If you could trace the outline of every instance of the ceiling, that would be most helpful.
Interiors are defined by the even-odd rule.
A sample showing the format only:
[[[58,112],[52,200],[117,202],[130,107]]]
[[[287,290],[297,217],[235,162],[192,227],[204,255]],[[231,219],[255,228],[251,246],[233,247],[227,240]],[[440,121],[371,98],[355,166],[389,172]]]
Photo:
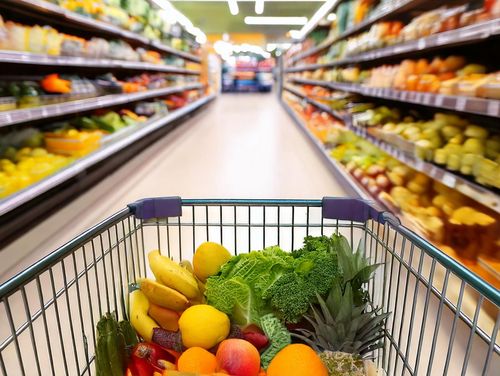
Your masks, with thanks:
[[[190,19],[193,23],[207,34],[236,33],[261,33],[265,35],[268,42],[272,42],[284,40],[287,32],[291,29],[300,29],[302,26],[282,25],[246,25],[243,19],[247,16],[288,16],[304,16],[309,18],[320,8],[324,1],[320,0],[265,0],[264,13],[259,15],[255,13],[255,1],[251,0],[238,0],[239,13],[235,16],[231,15],[227,0],[212,1],[208,0],[171,0],[171,2],[176,8]]]

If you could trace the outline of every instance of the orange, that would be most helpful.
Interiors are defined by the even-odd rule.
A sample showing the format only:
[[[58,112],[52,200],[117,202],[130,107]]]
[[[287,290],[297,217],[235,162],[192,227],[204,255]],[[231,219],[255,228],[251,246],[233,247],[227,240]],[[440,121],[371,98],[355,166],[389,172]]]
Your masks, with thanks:
[[[272,360],[267,370],[267,376],[305,376],[309,375],[320,376],[328,376],[328,372],[327,369],[315,351],[310,347],[303,344],[291,344],[282,349]]]
[[[213,354],[206,350],[200,347],[191,347],[181,354],[178,360],[177,365],[178,371],[185,372],[193,372],[203,374],[208,374],[216,372],[217,364],[216,358]]]

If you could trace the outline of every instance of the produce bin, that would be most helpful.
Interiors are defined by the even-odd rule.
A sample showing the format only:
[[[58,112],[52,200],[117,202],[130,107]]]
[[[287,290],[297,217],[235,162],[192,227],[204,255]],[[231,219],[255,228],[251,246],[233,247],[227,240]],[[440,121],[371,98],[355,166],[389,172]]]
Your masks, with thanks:
[[[299,248],[306,235],[342,233],[355,248],[360,240],[364,243],[366,256],[374,263],[381,263],[368,287],[373,304],[390,313],[385,329],[384,347],[373,353],[374,361],[390,375],[494,375],[500,366],[500,349],[498,341],[500,292],[458,263],[406,228],[392,215],[378,210],[368,202],[356,199],[328,198],[321,200],[182,200],[177,197],[143,199],[136,202],[88,230],[0,286],[0,374],[5,375],[94,375],[96,325],[100,317],[107,312],[116,312],[118,319],[126,318],[129,283],[150,273],[146,265],[146,253],[156,248],[175,260],[191,259],[197,246],[203,241],[216,241],[237,254],[278,244],[284,251]]]

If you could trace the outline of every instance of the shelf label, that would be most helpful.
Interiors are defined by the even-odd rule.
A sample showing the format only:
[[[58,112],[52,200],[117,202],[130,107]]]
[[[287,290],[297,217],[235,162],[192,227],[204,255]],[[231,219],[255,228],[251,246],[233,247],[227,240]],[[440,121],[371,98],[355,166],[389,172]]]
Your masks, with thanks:
[[[417,45],[417,49],[420,50],[425,49],[426,47],[426,42],[425,38],[420,38],[419,40],[418,38]]]
[[[487,107],[487,114],[493,116],[498,116],[500,111],[500,101],[496,100],[490,100]]]
[[[466,106],[467,100],[467,98],[465,97],[458,97],[456,101],[456,105],[455,106],[456,110],[460,111],[464,111]]]
[[[442,178],[442,183],[447,186],[451,188],[454,188],[456,183],[456,177],[451,174],[447,173],[445,173]]]
[[[443,96],[441,95],[435,95],[435,105],[440,107],[441,106],[443,105]]]

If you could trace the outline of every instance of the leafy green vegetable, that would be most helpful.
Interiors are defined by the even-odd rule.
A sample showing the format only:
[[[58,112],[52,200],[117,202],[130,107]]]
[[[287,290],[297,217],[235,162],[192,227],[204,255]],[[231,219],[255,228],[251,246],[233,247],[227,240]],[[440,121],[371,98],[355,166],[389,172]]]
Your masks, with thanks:
[[[261,362],[264,368],[267,369],[268,365],[278,352],[286,346],[291,343],[291,335],[288,331],[284,324],[277,318],[271,314],[267,314],[262,317],[260,321],[262,329],[269,340],[270,344],[266,349],[261,355]]]
[[[222,268],[218,275],[208,278],[206,285],[206,295],[208,304],[231,316],[232,320],[239,325],[246,325],[252,323],[259,325],[260,317],[270,312],[270,308],[262,298],[263,292],[286,271],[292,267],[293,257],[278,247],[271,247],[260,251],[254,251],[247,254],[241,254],[230,259]]]

